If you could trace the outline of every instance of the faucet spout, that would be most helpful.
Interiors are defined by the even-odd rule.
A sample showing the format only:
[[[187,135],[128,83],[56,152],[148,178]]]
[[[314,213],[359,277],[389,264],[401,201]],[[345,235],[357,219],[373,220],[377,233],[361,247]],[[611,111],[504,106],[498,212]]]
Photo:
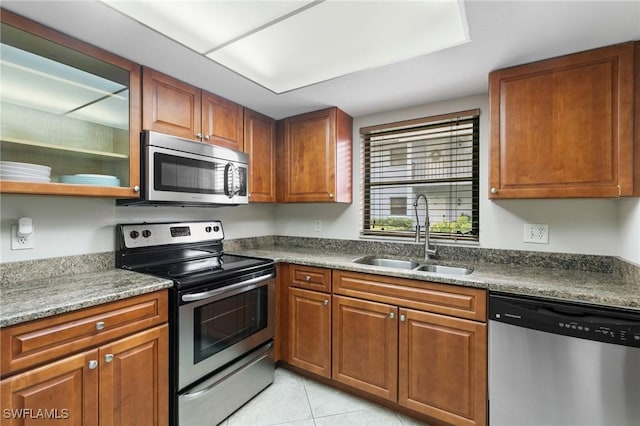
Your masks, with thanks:
[[[416,242],[420,242],[420,232],[421,228],[418,213],[418,205],[420,198],[423,198],[425,202],[425,218],[424,222],[425,234],[425,242],[424,257],[425,261],[429,260],[431,256],[435,256],[437,253],[437,248],[435,243],[431,249],[430,238],[430,233],[429,204],[428,199],[425,194],[421,193],[416,195],[413,205],[416,219]]]

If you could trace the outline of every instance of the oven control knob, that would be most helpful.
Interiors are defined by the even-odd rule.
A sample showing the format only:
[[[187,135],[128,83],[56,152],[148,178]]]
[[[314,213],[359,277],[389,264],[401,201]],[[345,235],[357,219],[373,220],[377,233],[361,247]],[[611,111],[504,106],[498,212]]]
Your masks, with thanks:
[[[134,230],[130,232],[130,237],[133,239],[135,239],[139,237],[139,232]]]
[[[143,237],[147,238],[151,236],[151,231],[149,230],[143,230],[142,233]]]
[[[213,229],[214,232],[218,232],[220,229],[220,227],[218,226],[214,226]]]
[[[211,226],[207,226],[206,228],[205,226],[205,230],[208,234],[209,233],[212,231],[212,227]]]

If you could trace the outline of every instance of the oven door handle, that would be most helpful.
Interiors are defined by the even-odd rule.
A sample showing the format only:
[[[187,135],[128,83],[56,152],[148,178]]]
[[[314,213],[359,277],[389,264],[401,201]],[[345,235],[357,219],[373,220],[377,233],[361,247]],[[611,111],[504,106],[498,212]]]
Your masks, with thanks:
[[[246,291],[253,289],[251,288],[259,287],[256,284],[276,277],[274,273],[267,275],[254,278],[231,285],[223,288],[197,293],[190,294],[186,294],[182,296],[182,301],[186,302],[190,302],[197,301],[209,298],[229,292],[247,286]]]

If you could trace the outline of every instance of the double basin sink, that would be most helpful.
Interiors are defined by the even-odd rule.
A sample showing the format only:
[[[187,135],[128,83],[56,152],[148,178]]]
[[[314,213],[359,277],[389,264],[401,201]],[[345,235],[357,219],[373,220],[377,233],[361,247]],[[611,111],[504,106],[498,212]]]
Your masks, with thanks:
[[[450,275],[467,275],[472,273],[473,269],[469,268],[432,264],[428,264],[417,262],[410,260],[404,260],[394,259],[377,256],[365,256],[354,260],[354,263],[383,267],[406,270],[429,272]]]

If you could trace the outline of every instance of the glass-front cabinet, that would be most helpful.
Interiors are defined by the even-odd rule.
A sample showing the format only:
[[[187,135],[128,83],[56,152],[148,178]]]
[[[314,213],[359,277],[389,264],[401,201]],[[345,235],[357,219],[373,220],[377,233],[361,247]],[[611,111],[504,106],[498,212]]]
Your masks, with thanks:
[[[0,193],[17,193],[127,197],[136,197],[139,183],[140,85],[140,66],[2,10],[0,40]]]

